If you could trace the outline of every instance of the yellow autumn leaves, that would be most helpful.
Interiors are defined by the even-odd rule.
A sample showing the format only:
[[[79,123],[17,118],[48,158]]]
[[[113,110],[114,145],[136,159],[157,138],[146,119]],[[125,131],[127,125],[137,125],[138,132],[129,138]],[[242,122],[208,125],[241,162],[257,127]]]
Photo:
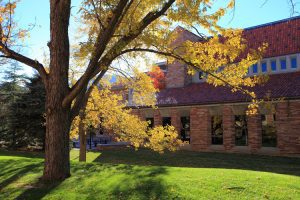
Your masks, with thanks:
[[[4,47],[3,45],[7,46],[11,46],[15,44],[19,39],[23,40],[27,35],[28,37],[28,31],[23,29],[19,28],[14,20],[14,15],[17,4],[20,0],[10,1],[6,1],[0,0],[0,49]]]
[[[132,114],[131,109],[127,107],[127,102],[122,100],[124,93],[127,94],[129,89],[133,89],[133,103],[138,106],[154,106],[156,102],[155,93],[157,91],[151,83],[150,77],[145,74],[135,70],[135,76],[131,81],[127,79],[122,79],[118,81],[118,85],[122,84],[122,90],[114,90],[112,86],[107,82],[101,82],[101,87],[95,87],[91,94],[86,107],[80,112],[84,112],[83,118],[77,117],[74,120],[71,128],[70,137],[73,138],[78,136],[79,132],[79,125],[81,119],[86,132],[89,128],[98,129],[100,125],[106,133],[111,134],[119,141],[126,141],[136,148],[143,147],[147,147],[159,152],[162,152],[167,149],[172,151],[178,149],[181,144],[181,140],[178,138],[178,134],[172,126],[164,128],[161,126],[150,129],[147,127],[149,122],[142,120],[137,116]]]

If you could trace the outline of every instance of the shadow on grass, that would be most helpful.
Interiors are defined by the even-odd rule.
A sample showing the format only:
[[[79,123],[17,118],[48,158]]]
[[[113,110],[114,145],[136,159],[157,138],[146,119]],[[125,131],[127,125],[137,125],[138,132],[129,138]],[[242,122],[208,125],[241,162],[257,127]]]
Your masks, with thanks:
[[[162,176],[167,174],[166,168],[161,166],[157,166],[145,167],[129,165],[109,164],[101,164],[87,163],[83,165],[75,165],[72,169],[73,175],[76,174],[71,181],[69,180],[68,184],[72,184],[81,183],[81,188],[74,189],[86,199],[161,199],[163,195],[165,197],[173,195],[168,192],[163,183]]]
[[[0,184],[0,191],[8,185],[19,179],[19,178],[23,176],[27,173],[31,172],[35,169],[41,165],[41,163],[38,163],[25,165],[15,168],[16,163],[10,160],[6,160],[8,161],[1,161],[0,168],[2,173],[0,175],[1,179]]]
[[[11,156],[15,157],[17,156],[27,158],[44,158],[44,153],[42,152],[26,151],[19,151],[3,149],[0,149],[0,156]]]
[[[283,157],[241,154],[223,153],[215,153],[193,152],[189,151],[167,152],[163,154],[159,154],[150,150],[142,149],[136,151],[132,149],[121,149],[123,150],[114,149],[112,150],[108,150],[102,151],[100,156],[95,159],[94,162],[106,163],[125,164],[143,165],[162,166],[182,167],[203,168],[212,168],[235,169],[258,171],[300,176],[300,158],[292,157]]]
[[[32,199],[36,200],[46,197],[57,199],[72,199],[76,198],[85,199],[159,199],[163,197],[170,197],[174,194],[169,193],[163,183],[162,176],[167,174],[167,171],[165,167],[159,166],[143,167],[139,166],[116,164],[84,163],[73,162],[71,167],[72,171],[72,176],[69,178],[61,182],[55,182],[49,183],[39,179],[34,183],[26,186],[28,187],[15,198],[19,200]],[[23,175],[18,173],[18,177]]]
[[[51,182],[46,182],[41,179],[37,179],[39,180],[33,184],[32,184],[23,192],[15,199],[20,200],[27,200],[31,199],[38,200],[43,198],[59,185],[63,182],[61,181]]]

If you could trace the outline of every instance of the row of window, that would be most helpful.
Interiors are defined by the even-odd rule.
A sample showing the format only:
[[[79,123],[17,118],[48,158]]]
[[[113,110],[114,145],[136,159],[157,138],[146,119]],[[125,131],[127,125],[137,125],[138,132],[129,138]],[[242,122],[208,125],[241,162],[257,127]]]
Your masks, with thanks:
[[[254,74],[271,72],[284,71],[286,71],[290,69],[294,70],[298,68],[297,57],[295,56],[288,56],[290,57],[285,57],[278,60],[276,59],[265,60],[261,61],[260,65],[256,64],[252,65],[251,69],[248,71],[251,72]],[[288,58],[290,63],[288,68],[288,62],[287,58]],[[268,61],[269,63],[270,69],[268,69]]]
[[[262,135],[262,146],[267,147],[277,147],[277,141],[275,121],[275,115],[261,115]],[[248,134],[247,119],[246,115],[235,115],[235,120],[234,124],[235,128],[235,146],[248,146]],[[211,116],[211,144],[216,145],[223,145],[223,127],[222,116],[218,115],[219,116]],[[190,117],[181,117],[181,127],[182,127],[180,135],[183,141],[190,141]],[[171,125],[171,117],[163,117],[162,122],[163,126]],[[149,127],[153,128],[154,124],[154,118],[148,118],[146,119],[149,123]]]
[[[280,58],[280,59],[273,58],[262,60],[259,65],[258,63],[253,65],[249,68],[249,74],[253,75],[261,73],[274,73],[287,71],[296,70],[298,67],[299,69],[297,57],[296,55],[291,55],[293,56],[288,56]],[[193,78],[194,83],[195,82],[200,82],[205,81],[206,77],[207,79],[207,74],[203,72],[200,71],[196,73],[196,74]]]
[[[180,134],[182,140],[185,141],[190,141],[190,118],[188,117],[181,117],[181,126],[182,128]],[[171,125],[171,117],[163,117],[162,120],[162,125],[164,126]],[[147,120],[149,124],[148,126],[149,128],[153,128],[154,126],[154,118],[146,118],[146,122]]]
[[[263,115],[261,116],[262,134],[262,146],[267,147],[276,147],[277,143],[276,131],[275,120],[275,115]],[[235,118],[235,145],[238,146],[247,146],[248,144],[248,136],[247,117],[244,115],[236,115]],[[211,121],[212,139],[212,144],[217,145],[222,145],[223,143],[223,131],[222,116],[213,116]]]

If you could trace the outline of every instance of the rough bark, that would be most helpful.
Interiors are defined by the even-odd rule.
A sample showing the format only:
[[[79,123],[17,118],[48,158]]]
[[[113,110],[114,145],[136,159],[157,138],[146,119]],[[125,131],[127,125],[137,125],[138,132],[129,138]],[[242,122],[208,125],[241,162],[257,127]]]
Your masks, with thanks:
[[[70,117],[70,111],[71,105],[67,105],[63,106],[62,103],[64,98],[69,92],[68,78],[69,60],[69,46],[68,29],[70,13],[70,0],[51,0],[50,3],[50,40],[49,46],[50,50],[50,71],[47,83],[46,90],[46,140],[44,173],[43,178],[50,181],[58,180],[62,180],[70,176],[69,145],[69,131],[71,122]]]

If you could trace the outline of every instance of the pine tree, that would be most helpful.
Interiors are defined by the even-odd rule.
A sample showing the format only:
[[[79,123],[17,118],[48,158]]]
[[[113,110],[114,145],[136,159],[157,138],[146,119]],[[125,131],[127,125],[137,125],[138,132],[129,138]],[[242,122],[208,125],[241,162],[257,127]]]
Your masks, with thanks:
[[[16,63],[12,63],[11,67],[4,71],[4,78],[5,82],[0,85],[1,103],[2,104],[1,109],[0,117],[1,121],[0,130],[0,140],[5,142],[7,146],[14,148],[17,146],[17,138],[22,134],[19,130],[20,123],[15,117],[15,112],[17,112],[19,108],[16,103],[22,94],[26,93],[26,90],[23,84],[26,76],[21,73],[22,67]]]

